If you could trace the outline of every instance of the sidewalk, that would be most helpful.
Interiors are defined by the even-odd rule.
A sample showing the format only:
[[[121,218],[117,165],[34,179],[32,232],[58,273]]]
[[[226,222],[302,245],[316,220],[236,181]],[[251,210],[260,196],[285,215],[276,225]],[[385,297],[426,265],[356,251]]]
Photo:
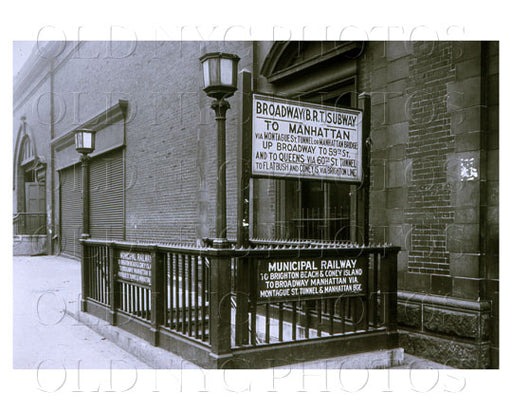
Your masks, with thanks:
[[[79,308],[80,280],[80,264],[76,261],[56,256],[42,256],[38,257],[14,257],[13,262],[13,369],[20,369],[119,369],[146,369],[150,367],[99,335],[83,324],[77,321],[67,313],[75,312]]]
[[[13,257],[13,365],[15,369],[59,368],[74,369],[78,367],[85,369],[132,368],[140,369],[157,368],[171,368],[198,369],[197,366],[168,351],[153,346],[119,329],[106,324],[89,315],[81,315],[78,322],[81,290],[80,261],[57,256],[39,256],[37,257]],[[403,364],[392,369],[447,369],[447,367],[431,361],[406,354]],[[285,367],[294,368],[348,368],[346,358],[338,357]],[[137,353],[137,358],[120,347]],[[353,362],[357,364],[357,356]]]

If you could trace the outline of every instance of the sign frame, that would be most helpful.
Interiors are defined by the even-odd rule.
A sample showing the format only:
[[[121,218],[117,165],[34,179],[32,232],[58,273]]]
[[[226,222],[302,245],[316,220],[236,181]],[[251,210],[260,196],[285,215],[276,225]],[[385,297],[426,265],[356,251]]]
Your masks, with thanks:
[[[249,150],[249,156],[248,160],[250,164],[249,168],[250,178],[261,179],[271,179],[301,181],[302,180],[312,180],[353,185],[360,185],[364,182],[366,170],[364,166],[364,160],[366,149],[363,131],[365,113],[363,109],[350,107],[350,108],[338,107],[328,104],[320,104],[303,101],[298,99],[278,97],[273,94],[258,92],[251,92],[250,100],[251,102],[251,116]],[[293,104],[312,109],[334,111],[344,114],[357,115],[357,125],[356,136],[358,144],[358,151],[357,155],[358,167],[358,178],[346,178],[335,176],[318,176],[301,174],[299,175],[290,174],[289,172],[285,175],[271,173],[255,173],[253,167],[254,140],[255,138],[254,126],[255,120],[254,115],[254,109],[255,99],[259,97],[274,102],[286,104]]]
[[[328,257],[322,256],[318,256],[307,258],[292,259],[288,258],[272,258],[272,262],[314,262],[338,260],[356,260],[356,264],[361,271],[360,280],[352,284],[361,284],[361,288],[358,292],[323,293],[301,294],[299,290],[298,294],[284,295],[276,295],[265,297],[260,297],[260,290],[268,290],[271,288],[262,289],[262,285],[265,280],[260,276],[268,272],[261,272],[261,267],[265,264],[269,264],[269,258],[256,258],[253,260],[254,280],[254,297],[257,303],[277,303],[281,302],[286,303],[310,300],[351,298],[356,297],[368,297],[369,260],[368,255],[360,255],[356,256],[334,256]],[[280,277],[276,279],[267,278],[269,281],[274,280],[278,281],[285,280],[301,280],[306,278],[301,278],[303,271],[296,271],[299,277],[294,279],[284,279]],[[310,284],[309,288],[314,286],[319,287],[326,286],[322,284]],[[323,277],[319,275],[316,279],[328,278],[327,276]],[[342,277],[358,276],[356,275],[343,275]],[[328,269],[322,269],[317,272],[324,272]],[[348,280],[346,284],[351,284]],[[295,289],[301,289],[299,286]],[[290,286],[288,289],[294,288]]]
[[[117,267],[117,279],[128,283],[132,283],[140,286],[147,287],[151,286],[152,279],[151,274],[152,266],[154,262],[151,253],[137,251],[117,250],[115,257],[115,263]],[[130,254],[133,256],[127,257],[122,254]],[[139,256],[140,255],[144,256],[143,260]],[[139,271],[143,271],[145,273],[137,272]],[[133,270],[133,273],[128,271]]]

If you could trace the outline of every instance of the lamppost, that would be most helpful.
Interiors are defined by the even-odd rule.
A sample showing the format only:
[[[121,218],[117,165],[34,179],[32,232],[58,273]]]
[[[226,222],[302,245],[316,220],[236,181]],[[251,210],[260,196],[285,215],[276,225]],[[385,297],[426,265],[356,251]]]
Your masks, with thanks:
[[[216,237],[213,241],[213,246],[219,248],[224,248],[228,246],[226,234],[226,168],[225,164],[226,156],[226,131],[225,127],[226,111],[231,107],[225,99],[233,95],[237,88],[237,78],[238,72],[237,68],[239,59],[237,55],[215,52],[217,53],[207,53],[200,58],[204,79],[204,90],[209,97],[215,98],[210,107],[215,111],[217,124],[217,179],[216,224]]]
[[[87,129],[79,129],[75,131],[75,148],[81,155],[80,159],[82,167],[82,204],[83,208],[82,217],[82,233],[81,238],[86,239],[90,237],[89,230],[89,161],[90,157],[87,155],[94,151],[95,147],[95,131]]]

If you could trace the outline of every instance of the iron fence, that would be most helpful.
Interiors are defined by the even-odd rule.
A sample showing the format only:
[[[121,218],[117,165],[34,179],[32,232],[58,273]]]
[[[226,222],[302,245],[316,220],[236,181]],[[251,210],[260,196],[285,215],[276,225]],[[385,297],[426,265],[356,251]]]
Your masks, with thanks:
[[[147,244],[83,239],[82,278],[82,310],[100,317],[154,344],[175,352],[205,367],[264,367],[275,358],[289,362],[371,349],[398,347],[398,335],[396,331],[396,259],[399,248],[385,245],[360,247],[347,242],[277,242],[253,241],[248,248],[219,249],[171,244]],[[345,294],[329,293],[322,287],[324,294],[268,299],[262,297],[261,269],[266,263],[297,260],[357,260],[363,272],[358,292]]]

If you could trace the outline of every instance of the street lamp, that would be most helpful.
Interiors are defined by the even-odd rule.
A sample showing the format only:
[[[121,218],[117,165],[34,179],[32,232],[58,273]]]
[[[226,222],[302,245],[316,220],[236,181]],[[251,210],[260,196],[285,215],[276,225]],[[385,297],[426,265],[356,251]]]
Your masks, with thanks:
[[[215,111],[217,124],[217,192],[216,215],[216,237],[213,241],[213,247],[223,248],[228,246],[226,234],[226,169],[225,165],[226,153],[225,129],[226,111],[231,107],[225,99],[233,95],[237,88],[237,80],[238,72],[237,68],[239,59],[237,55],[216,52],[203,55],[200,59],[202,66],[204,81],[204,90],[209,97],[215,98],[210,107]]]
[[[86,239],[90,237],[89,230],[89,162],[90,157],[88,155],[94,151],[95,147],[95,131],[87,129],[79,129],[75,131],[75,148],[81,155],[80,159],[82,167],[82,202],[83,210],[82,215],[83,219],[82,226],[82,238]]]
[[[75,144],[76,150],[80,153],[85,155],[89,154],[93,152],[95,148],[95,131],[87,129],[79,129],[75,131]]]

